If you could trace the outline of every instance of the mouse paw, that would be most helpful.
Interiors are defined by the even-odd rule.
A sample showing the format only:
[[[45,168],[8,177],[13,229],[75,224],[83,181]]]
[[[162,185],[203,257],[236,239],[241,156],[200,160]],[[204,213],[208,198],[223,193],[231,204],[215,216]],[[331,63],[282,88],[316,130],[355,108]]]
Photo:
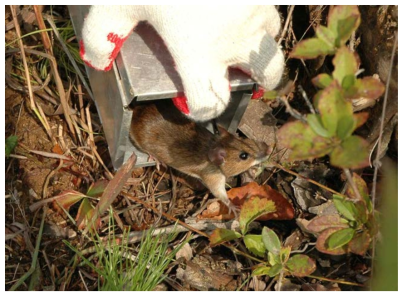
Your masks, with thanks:
[[[229,209],[228,214],[229,214],[233,213],[235,218],[237,219],[239,215],[240,211],[240,209],[228,199],[227,200],[221,199],[221,200],[228,208]]]
[[[157,171],[160,171],[160,163],[161,165],[160,161],[150,154],[148,156],[148,160],[146,161],[151,162],[156,162],[155,168],[156,166]]]

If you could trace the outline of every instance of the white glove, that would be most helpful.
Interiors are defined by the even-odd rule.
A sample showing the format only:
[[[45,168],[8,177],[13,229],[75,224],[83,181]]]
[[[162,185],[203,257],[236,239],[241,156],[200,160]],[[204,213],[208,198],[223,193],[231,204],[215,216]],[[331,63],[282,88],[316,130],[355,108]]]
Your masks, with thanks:
[[[177,71],[181,77],[186,98],[182,96],[173,99],[174,103],[182,112],[195,121],[207,121],[220,115],[228,105],[230,98],[230,86],[228,78],[228,67],[232,66],[240,69],[247,73],[263,87],[268,90],[273,89],[279,82],[283,72],[284,64],[284,58],[274,39],[280,29],[280,18],[274,6],[237,6],[92,6],[83,26],[80,54],[83,60],[90,66],[99,70],[109,70],[123,43],[139,21],[148,21],[161,36],[168,48],[175,62]]]

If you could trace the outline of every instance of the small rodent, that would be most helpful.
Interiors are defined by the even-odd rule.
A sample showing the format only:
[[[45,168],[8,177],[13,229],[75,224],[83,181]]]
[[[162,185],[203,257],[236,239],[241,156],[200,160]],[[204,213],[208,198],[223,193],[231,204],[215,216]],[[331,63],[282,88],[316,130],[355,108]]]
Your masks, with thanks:
[[[186,174],[199,179],[204,183],[214,196],[221,199],[231,210],[236,211],[227,197],[225,186],[226,178],[239,174],[267,159],[273,149],[263,142],[256,142],[250,139],[241,139],[231,134],[219,126],[219,134],[213,134],[203,127],[188,119],[168,100],[161,100],[156,103],[142,104],[135,106],[133,110],[133,116],[130,131],[130,137],[134,144],[139,150],[149,154],[157,160]]]

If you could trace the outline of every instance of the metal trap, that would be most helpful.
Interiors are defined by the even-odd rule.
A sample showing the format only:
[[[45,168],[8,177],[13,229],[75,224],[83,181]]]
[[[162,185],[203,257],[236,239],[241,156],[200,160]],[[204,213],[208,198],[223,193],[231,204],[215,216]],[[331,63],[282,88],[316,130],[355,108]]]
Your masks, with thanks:
[[[137,150],[132,144],[129,138],[129,129],[133,113],[129,107],[133,101],[148,101],[173,98],[179,93],[183,91],[180,77],[175,69],[173,60],[161,38],[148,23],[140,23],[126,41],[116,59],[111,70],[107,72],[97,71],[85,65],[97,108],[103,127],[113,165],[115,169],[119,168],[129,157],[134,151],[137,156],[137,166],[148,166],[156,164],[148,160],[148,155]],[[232,98],[227,110],[216,121],[230,132],[235,133],[251,97],[253,88],[255,83],[247,76],[241,72],[232,69],[229,76],[232,94]],[[84,18],[88,13],[90,6],[69,6],[70,14],[77,38],[81,40],[81,34]],[[211,129],[209,122],[206,128]]]

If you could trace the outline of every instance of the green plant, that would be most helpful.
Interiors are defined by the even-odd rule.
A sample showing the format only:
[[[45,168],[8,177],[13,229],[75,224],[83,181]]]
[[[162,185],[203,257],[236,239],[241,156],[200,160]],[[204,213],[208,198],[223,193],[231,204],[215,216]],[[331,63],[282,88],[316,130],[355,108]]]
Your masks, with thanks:
[[[5,141],[5,153],[6,157],[9,157],[11,153],[14,149],[16,146],[18,142],[18,137],[16,135],[12,135],[8,137],[7,137]]]
[[[264,227],[261,235],[251,234],[247,234],[249,225],[256,219],[267,213],[275,212],[275,203],[269,200],[256,197],[252,197],[243,204],[239,220],[241,232],[225,229],[217,229],[210,235],[210,242],[212,246],[220,244],[229,241],[242,238],[247,249],[256,256],[266,258],[268,261],[259,260],[261,263],[254,268],[252,275],[266,275],[273,277],[281,273],[287,273],[296,276],[301,277],[309,275],[316,269],[315,261],[306,255],[295,255],[290,258],[291,247],[283,247],[276,233],[271,229]]]
[[[313,103],[317,110],[318,114],[308,114],[305,121],[296,121],[288,123],[281,127],[278,132],[278,137],[281,144],[293,151],[289,157],[293,160],[300,160],[321,157],[328,154],[332,165],[343,168],[361,168],[367,166],[369,154],[368,143],[362,138],[353,134],[355,130],[366,122],[368,114],[364,112],[354,114],[351,101],[353,99],[362,98],[374,100],[381,96],[384,91],[384,85],[378,80],[372,77],[357,78],[360,63],[358,55],[350,50],[345,44],[352,34],[358,27],[360,23],[360,16],[357,6],[336,6],[331,11],[328,17],[328,27],[320,26],[316,29],[316,37],[299,42],[290,54],[293,58],[308,59],[315,58],[321,55],[335,55],[332,61],[334,68],[332,75],[324,73],[317,76],[312,80],[313,84],[320,89],[314,97]]]
[[[167,235],[159,234],[153,237],[154,229],[152,228],[145,232],[142,240],[139,246],[135,252],[128,246],[129,236],[128,231],[124,230],[123,235],[117,237],[114,232],[115,226],[112,212],[110,212],[110,219],[108,229],[108,235],[106,239],[103,239],[96,233],[92,239],[95,250],[95,258],[91,261],[83,256],[81,252],[71,245],[68,241],[64,241],[76,254],[82,258],[83,262],[98,274],[98,286],[100,291],[152,291],[166,276],[164,271],[171,262],[175,255],[185,243],[179,245],[169,251],[170,247],[170,242],[174,240],[177,234],[173,232]]]
[[[104,192],[109,182],[108,180],[99,180],[90,186],[85,194],[74,190],[67,190],[62,192],[58,195],[53,197],[53,207],[58,210],[63,215],[65,211],[69,211],[70,207],[77,203],[77,202],[81,201],[77,214],[76,218],[76,222],[79,229],[84,229],[90,221],[94,214],[95,208],[89,199],[99,198]],[[95,226],[99,225],[98,221]]]
[[[350,186],[346,193],[350,200],[338,195],[333,195],[333,200],[336,208],[340,214],[334,214],[318,216],[310,221],[306,228],[309,232],[314,233],[317,237],[316,249],[324,253],[336,255],[344,254],[350,252],[361,255],[364,255],[369,247],[372,240],[377,234],[378,230],[377,221],[377,213],[373,209],[366,184],[362,178],[354,173],[352,178],[357,188],[360,195],[358,196]]]

